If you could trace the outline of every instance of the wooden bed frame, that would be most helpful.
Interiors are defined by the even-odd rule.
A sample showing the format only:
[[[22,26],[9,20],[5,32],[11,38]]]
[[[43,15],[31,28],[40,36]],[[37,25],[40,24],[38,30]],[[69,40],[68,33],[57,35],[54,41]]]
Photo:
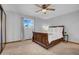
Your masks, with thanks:
[[[32,41],[38,44],[47,49],[57,44],[62,41],[66,41],[64,39],[64,26],[50,26],[50,28],[53,27],[63,27],[63,33],[62,31],[63,34],[63,38],[58,39],[53,41],[49,44],[48,39],[48,33],[43,33],[37,32],[33,32],[33,37]]]

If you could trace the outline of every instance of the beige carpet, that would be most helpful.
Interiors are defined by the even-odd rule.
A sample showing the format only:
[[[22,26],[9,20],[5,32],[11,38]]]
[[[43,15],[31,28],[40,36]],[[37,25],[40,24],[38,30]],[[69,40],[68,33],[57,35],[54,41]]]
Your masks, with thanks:
[[[79,53],[79,45],[71,43],[68,43],[62,42],[58,44],[53,47],[52,47],[49,49],[48,50],[35,43],[30,40],[25,41],[19,42],[7,44],[2,53],[2,55],[78,55]]]

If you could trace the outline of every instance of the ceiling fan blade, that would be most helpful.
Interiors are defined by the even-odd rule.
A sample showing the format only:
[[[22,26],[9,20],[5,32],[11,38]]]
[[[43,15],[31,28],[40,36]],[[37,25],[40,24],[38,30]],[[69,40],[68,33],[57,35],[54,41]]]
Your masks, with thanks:
[[[50,10],[55,11],[55,9],[47,8],[47,10]]]
[[[45,9],[49,6],[51,5],[49,4],[44,4],[41,6],[44,10]]]
[[[35,3],[36,6],[42,8],[40,5],[36,4]]]
[[[47,7],[51,5],[52,4],[46,4]]]
[[[43,11],[41,10],[36,10],[38,11],[34,11],[36,12]]]

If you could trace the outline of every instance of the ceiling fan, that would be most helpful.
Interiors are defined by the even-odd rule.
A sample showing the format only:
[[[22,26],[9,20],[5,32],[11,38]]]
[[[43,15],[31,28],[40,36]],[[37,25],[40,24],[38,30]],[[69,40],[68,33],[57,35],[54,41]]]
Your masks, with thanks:
[[[53,8],[47,8],[52,4],[41,4],[43,5],[34,4],[38,7],[42,9],[36,11],[36,12],[40,12],[40,11],[44,13],[45,15],[47,11],[55,11],[55,9]]]

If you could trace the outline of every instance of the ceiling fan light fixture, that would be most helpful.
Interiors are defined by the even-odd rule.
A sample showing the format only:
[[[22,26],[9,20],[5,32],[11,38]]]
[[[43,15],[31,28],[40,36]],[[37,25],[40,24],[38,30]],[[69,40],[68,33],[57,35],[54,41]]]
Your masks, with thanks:
[[[42,9],[43,14],[44,13],[48,11],[46,9]]]

